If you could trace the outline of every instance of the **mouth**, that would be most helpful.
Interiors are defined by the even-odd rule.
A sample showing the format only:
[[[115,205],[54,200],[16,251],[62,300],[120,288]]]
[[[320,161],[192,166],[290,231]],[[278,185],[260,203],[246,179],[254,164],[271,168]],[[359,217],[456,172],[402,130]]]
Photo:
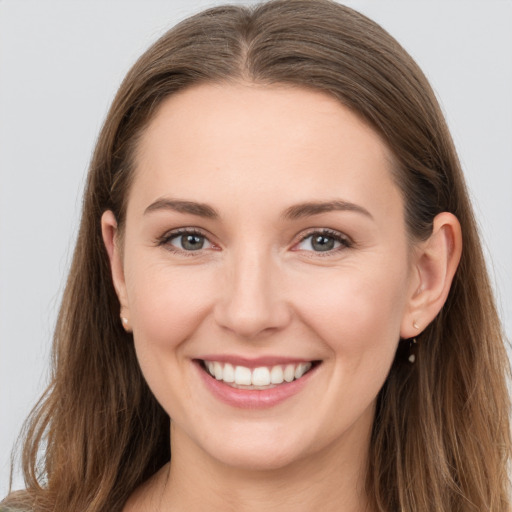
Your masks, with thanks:
[[[277,364],[269,366],[259,366],[251,368],[247,366],[237,365],[226,362],[211,360],[198,360],[199,364],[203,371],[212,378],[223,383],[232,388],[243,390],[267,390],[286,385],[301,379],[306,375],[314,368],[319,365],[321,361],[306,361],[294,363],[290,362],[285,364]]]

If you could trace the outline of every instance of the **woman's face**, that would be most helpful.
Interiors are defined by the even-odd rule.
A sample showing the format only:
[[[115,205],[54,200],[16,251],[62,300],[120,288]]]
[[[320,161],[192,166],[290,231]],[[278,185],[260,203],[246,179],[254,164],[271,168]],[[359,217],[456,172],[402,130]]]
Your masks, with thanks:
[[[216,461],[244,468],[276,468],[332,450],[365,451],[372,422],[376,397],[390,368],[415,287],[401,195],[393,180],[391,155],[377,134],[340,103],[325,94],[283,86],[268,87],[244,84],[196,86],[166,99],[144,134],[137,152],[135,177],[129,196],[124,236],[113,256],[114,279],[124,313],[132,329],[139,363],[151,390],[172,419],[174,441]]]

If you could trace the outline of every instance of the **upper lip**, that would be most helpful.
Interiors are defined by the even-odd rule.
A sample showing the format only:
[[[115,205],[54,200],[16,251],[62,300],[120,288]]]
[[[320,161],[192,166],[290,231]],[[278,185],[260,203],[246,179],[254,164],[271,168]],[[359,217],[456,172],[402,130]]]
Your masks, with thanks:
[[[255,368],[265,366],[270,366],[305,363],[317,361],[319,360],[304,358],[289,357],[277,356],[262,356],[255,358],[250,358],[242,356],[225,354],[210,354],[195,358],[199,360],[225,363],[229,363],[235,366],[242,366],[250,368]]]

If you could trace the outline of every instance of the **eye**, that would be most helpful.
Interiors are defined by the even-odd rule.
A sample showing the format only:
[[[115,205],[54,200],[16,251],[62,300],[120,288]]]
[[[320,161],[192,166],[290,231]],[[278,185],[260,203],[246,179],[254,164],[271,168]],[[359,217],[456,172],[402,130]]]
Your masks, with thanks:
[[[159,245],[164,245],[177,252],[192,252],[199,251],[203,249],[208,249],[213,247],[213,245],[204,234],[192,229],[183,229],[166,234],[159,241]]]
[[[169,242],[172,245],[182,250],[191,251],[196,251],[204,248],[208,243],[207,239],[204,236],[195,234],[182,234],[172,238]]]
[[[351,241],[345,236],[335,231],[327,230],[319,230],[311,233],[302,238],[300,242],[294,247],[295,250],[299,250],[317,252],[335,252],[341,248],[346,248],[351,246]]]

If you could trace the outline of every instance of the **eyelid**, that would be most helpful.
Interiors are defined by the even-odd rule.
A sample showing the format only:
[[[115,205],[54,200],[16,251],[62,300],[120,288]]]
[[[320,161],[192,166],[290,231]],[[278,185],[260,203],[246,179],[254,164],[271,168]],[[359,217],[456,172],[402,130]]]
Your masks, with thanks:
[[[301,234],[298,240],[292,245],[292,250],[297,251],[304,251],[304,253],[311,253],[317,256],[324,257],[331,256],[345,249],[352,247],[354,244],[353,240],[347,235],[339,231],[328,228],[309,228],[306,232]],[[334,249],[326,251],[314,251],[299,249],[295,247],[315,234],[327,236],[333,238],[341,244],[340,246]]]
[[[164,247],[171,252],[187,256],[198,256],[208,249],[218,250],[219,248],[211,239],[211,235],[201,228],[191,226],[189,227],[183,227],[170,230],[166,232],[161,236],[156,238],[155,245]],[[186,251],[170,244],[170,241],[180,236],[181,235],[197,235],[206,239],[212,246],[204,249],[202,248],[195,251]]]
[[[328,228],[310,228],[305,232],[301,233],[298,238],[293,244],[291,250],[296,251],[302,251],[306,253],[312,253],[316,256],[324,257],[331,256],[342,250],[352,247],[354,243],[350,237],[342,232]],[[167,250],[188,256],[197,256],[203,253],[205,249],[199,249],[196,251],[185,251],[169,244],[171,240],[181,235],[187,234],[194,235],[198,235],[205,238],[212,246],[206,249],[220,250],[220,247],[211,240],[212,236],[203,229],[194,226],[171,229],[155,240],[155,244],[159,246],[166,246]],[[295,248],[303,241],[316,234],[332,237],[342,245],[334,249],[326,251],[312,251]]]

